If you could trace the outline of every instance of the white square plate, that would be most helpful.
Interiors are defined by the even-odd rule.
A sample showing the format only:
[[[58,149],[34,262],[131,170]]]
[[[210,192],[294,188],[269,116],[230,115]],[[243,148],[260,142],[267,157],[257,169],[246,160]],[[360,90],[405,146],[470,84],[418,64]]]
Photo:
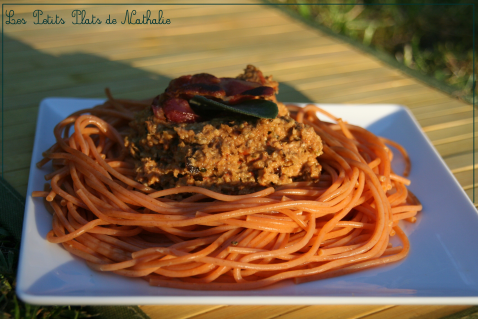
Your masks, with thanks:
[[[98,305],[177,304],[400,304],[478,304],[478,215],[475,208],[406,108],[396,105],[319,105],[325,109],[349,122],[366,128],[376,134],[392,139],[405,147],[410,155],[412,165],[410,190],[420,199],[424,207],[416,224],[405,224],[405,230],[410,237],[411,249],[409,256],[402,262],[341,277],[297,285],[290,282],[284,282],[263,289],[251,291],[192,291],[149,286],[145,280],[125,278],[114,274],[94,272],[82,261],[71,255],[58,245],[49,243],[44,239],[51,228],[51,216],[45,209],[41,200],[27,197],[18,275],[17,292],[21,299],[32,304]],[[61,120],[76,110],[99,104],[103,100],[57,98],[47,98],[40,104],[28,189],[28,195],[34,190],[42,190],[47,168],[37,169],[35,165],[41,158],[41,153],[54,143],[53,128]],[[399,173],[403,164],[397,155],[394,166]]]

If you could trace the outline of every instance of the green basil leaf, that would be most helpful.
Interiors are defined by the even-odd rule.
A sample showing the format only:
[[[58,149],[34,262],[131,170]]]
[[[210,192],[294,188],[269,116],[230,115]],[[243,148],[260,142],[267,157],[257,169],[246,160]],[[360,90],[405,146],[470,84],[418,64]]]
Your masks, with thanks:
[[[265,118],[272,119],[278,116],[278,109],[277,104],[271,101],[259,99],[247,100],[235,105],[228,105],[215,101],[209,99],[203,96],[196,95],[191,99],[189,101],[191,108],[199,115],[210,117],[214,117],[215,113],[227,111],[228,112],[241,114],[259,118]]]

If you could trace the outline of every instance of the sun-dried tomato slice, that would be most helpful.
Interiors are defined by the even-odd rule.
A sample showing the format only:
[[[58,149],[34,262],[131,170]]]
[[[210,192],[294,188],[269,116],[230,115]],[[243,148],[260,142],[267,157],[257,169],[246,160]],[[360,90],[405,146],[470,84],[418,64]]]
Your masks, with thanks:
[[[180,123],[193,123],[197,121],[200,117],[190,108],[188,101],[178,98],[167,99],[162,105],[162,108],[167,119],[173,122]]]
[[[209,97],[212,97],[218,99],[222,99],[226,94],[224,90],[217,85],[200,83],[194,83],[192,84],[188,84],[183,87],[179,90],[170,93],[174,94],[188,100],[192,98],[193,96],[198,95]]]
[[[167,93],[169,91],[174,91],[179,89],[185,85],[189,83],[192,76],[190,75],[185,75],[172,80],[173,81],[170,81],[168,88],[166,89]]]
[[[218,84],[220,81],[220,79],[213,75],[206,73],[199,73],[201,74],[196,74],[192,76],[189,82],[189,83],[194,84],[194,83],[213,84]]]
[[[270,99],[274,96],[275,90],[271,87],[263,86],[259,86],[261,87],[254,88],[243,92],[234,96],[226,98],[227,103],[233,105],[243,101],[260,98],[266,99]]]
[[[221,78],[220,86],[226,92],[226,96],[233,96],[241,93],[248,90],[261,86],[261,84],[256,82],[251,82],[237,79],[233,78]]]

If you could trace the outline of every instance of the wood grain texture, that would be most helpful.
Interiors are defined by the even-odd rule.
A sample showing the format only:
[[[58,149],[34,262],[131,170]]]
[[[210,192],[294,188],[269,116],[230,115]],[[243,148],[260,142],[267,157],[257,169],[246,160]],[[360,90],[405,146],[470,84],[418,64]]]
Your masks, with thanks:
[[[141,306],[141,309],[146,313],[152,318],[171,319],[182,319],[193,318],[204,315],[216,310],[224,308],[226,306],[218,306],[188,305],[186,306]]]
[[[394,306],[375,306],[371,305],[351,306],[337,306],[325,305],[323,306],[307,306],[292,312],[290,312],[279,317],[279,318],[284,319],[293,319],[297,318],[306,319],[313,319],[317,318],[326,319],[353,318],[365,318],[371,314],[388,310]]]
[[[365,319],[400,319],[404,318],[409,319],[417,318],[424,319],[435,319],[455,313],[464,310],[470,307],[464,306],[449,306],[437,305],[435,306],[398,306],[394,307],[363,317]]]
[[[172,78],[185,74],[206,72],[222,76],[234,76],[241,73],[246,64],[254,64],[281,83],[279,99],[288,102],[351,103],[390,103],[408,106],[470,198],[473,193],[473,171],[477,169],[473,162],[473,107],[412,78],[347,44],[343,43],[289,17],[273,7],[260,5],[240,6],[163,5],[150,7],[155,10],[162,9],[174,23],[166,26],[86,25],[44,25],[4,26],[4,88],[3,121],[3,159],[4,177],[25,197],[38,107],[41,100],[51,96],[104,98],[104,87],[109,87],[117,97],[142,98],[158,95]],[[463,310],[465,306],[307,306],[142,306],[143,310],[153,318],[366,318],[438,318]],[[121,19],[125,10],[134,8],[141,12],[147,8],[133,5],[97,6],[75,4],[74,6],[42,6],[43,11],[67,17],[73,8],[85,9],[99,17],[111,15]],[[32,6],[11,5],[17,16],[31,20]],[[36,2],[24,0],[16,4]]]

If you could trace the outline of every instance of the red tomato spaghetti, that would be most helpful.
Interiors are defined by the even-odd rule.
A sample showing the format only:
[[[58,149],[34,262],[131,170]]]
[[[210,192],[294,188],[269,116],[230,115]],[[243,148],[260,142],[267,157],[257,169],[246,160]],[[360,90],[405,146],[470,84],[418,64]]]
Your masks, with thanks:
[[[348,124],[314,105],[303,107],[287,106],[293,118],[314,128],[323,141],[323,154],[318,158],[323,170],[319,182],[297,182],[245,195],[226,195],[199,187],[187,186],[157,191],[134,181],[134,165],[128,160],[123,141],[124,131],[136,112],[148,107],[151,103],[114,99],[108,94],[110,99],[102,105],[75,113],[59,123],[54,130],[57,143],[45,152],[39,167],[51,160],[55,171],[45,176],[52,188],[32,193],[33,197],[44,197],[46,204],[53,216],[52,229],[47,236],[47,241],[60,244],[69,252],[85,260],[92,269],[148,280],[151,285],[184,289],[223,290],[256,289],[289,279],[297,283],[346,274],[400,260],[406,257],[410,246],[407,238],[399,225],[400,220],[415,222],[415,217],[422,207],[416,198],[407,190],[409,163],[405,150],[395,143],[379,137],[362,128]],[[408,163],[403,177],[394,173],[391,167],[392,153],[387,144],[397,148]],[[194,194],[182,200],[172,200],[167,196],[182,193]],[[403,246],[391,247],[390,237],[397,235]],[[317,112],[323,113],[335,122],[331,123],[318,119]]]

